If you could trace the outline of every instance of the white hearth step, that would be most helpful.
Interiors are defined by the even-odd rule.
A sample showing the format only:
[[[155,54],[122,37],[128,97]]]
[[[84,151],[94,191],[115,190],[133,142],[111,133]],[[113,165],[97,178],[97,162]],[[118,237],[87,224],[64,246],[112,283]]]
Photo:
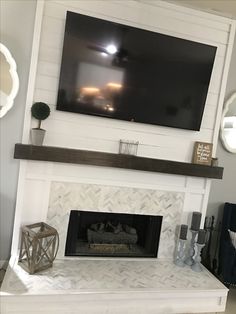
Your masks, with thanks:
[[[189,267],[180,268],[175,266],[171,260],[151,259],[134,260],[122,259],[89,259],[67,258],[55,261],[52,268],[34,275],[30,275],[17,264],[17,259],[11,259],[1,290],[2,313],[15,313],[19,314],[32,313],[37,314],[41,313],[86,314],[123,314],[190,313],[218,312],[224,311],[227,297],[228,289],[205,269],[200,273],[193,272]]]

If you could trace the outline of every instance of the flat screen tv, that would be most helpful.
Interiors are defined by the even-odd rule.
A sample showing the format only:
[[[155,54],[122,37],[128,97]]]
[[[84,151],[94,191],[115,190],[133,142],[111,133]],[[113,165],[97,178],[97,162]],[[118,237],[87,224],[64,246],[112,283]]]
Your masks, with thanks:
[[[61,68],[57,104],[59,110],[149,124],[193,130],[199,130],[204,109],[217,47],[182,39],[142,29],[84,15],[71,12],[67,12]]]

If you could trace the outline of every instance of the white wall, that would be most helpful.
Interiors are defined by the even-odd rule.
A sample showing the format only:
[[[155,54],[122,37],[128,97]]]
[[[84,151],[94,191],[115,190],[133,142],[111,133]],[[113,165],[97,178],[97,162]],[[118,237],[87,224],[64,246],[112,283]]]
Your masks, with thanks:
[[[236,4],[235,0],[168,0],[169,2],[173,2],[178,4],[183,5],[194,7],[199,9],[211,11],[215,11],[216,14],[221,14],[229,16],[236,16]]]
[[[5,260],[9,258],[15,209],[17,183],[18,177],[19,161],[13,159],[14,147],[15,143],[21,142],[26,94],[28,82],[28,77],[30,60],[36,2],[35,0],[27,1],[29,0],[0,0],[0,39],[2,43],[8,47],[16,61],[20,82],[20,86],[18,94],[16,98],[14,107],[0,121],[0,260]]]

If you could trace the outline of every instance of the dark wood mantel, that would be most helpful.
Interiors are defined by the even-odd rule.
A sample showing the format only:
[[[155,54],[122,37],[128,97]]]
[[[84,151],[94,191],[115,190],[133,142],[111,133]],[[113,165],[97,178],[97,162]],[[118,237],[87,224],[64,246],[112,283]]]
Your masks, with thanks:
[[[191,176],[222,179],[223,175],[223,168],[188,163],[157,159],[141,157],[129,155],[100,152],[57,147],[43,146],[38,146],[22,144],[15,144],[14,158],[17,159],[32,160],[54,162],[69,163],[78,164],[99,166],[121,168],[145,171],[166,173],[170,174]]]

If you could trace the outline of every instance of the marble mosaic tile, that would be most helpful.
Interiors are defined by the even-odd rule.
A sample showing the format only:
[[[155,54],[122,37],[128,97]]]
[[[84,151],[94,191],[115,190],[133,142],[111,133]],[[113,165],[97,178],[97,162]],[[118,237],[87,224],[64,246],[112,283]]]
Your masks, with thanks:
[[[187,289],[188,291],[203,290],[201,291],[221,289],[224,287],[218,280],[205,269],[199,273],[192,271],[190,267],[181,268],[174,265],[172,261],[166,260],[160,260],[155,261],[151,260],[140,261],[134,260],[120,260],[116,259],[110,260],[92,260],[64,259],[54,261],[53,267],[44,271],[31,275],[26,272],[16,263],[13,268],[8,271],[8,278],[2,290],[9,293],[32,294],[59,293],[68,290],[77,292],[94,291],[127,291],[152,290],[161,291],[180,290]]]
[[[165,258],[170,258],[174,255],[175,239],[175,232],[176,226],[180,224],[183,207],[183,203],[184,193],[178,192],[154,190],[137,188],[99,185],[93,184],[86,184],[62,182],[52,182],[51,187],[48,213],[47,216],[47,223],[58,230],[60,238],[60,245],[57,257],[61,259],[64,255],[67,230],[70,211],[75,210],[97,211],[104,212],[125,213],[142,214],[159,215],[163,216],[163,220],[159,246],[158,257]]]

